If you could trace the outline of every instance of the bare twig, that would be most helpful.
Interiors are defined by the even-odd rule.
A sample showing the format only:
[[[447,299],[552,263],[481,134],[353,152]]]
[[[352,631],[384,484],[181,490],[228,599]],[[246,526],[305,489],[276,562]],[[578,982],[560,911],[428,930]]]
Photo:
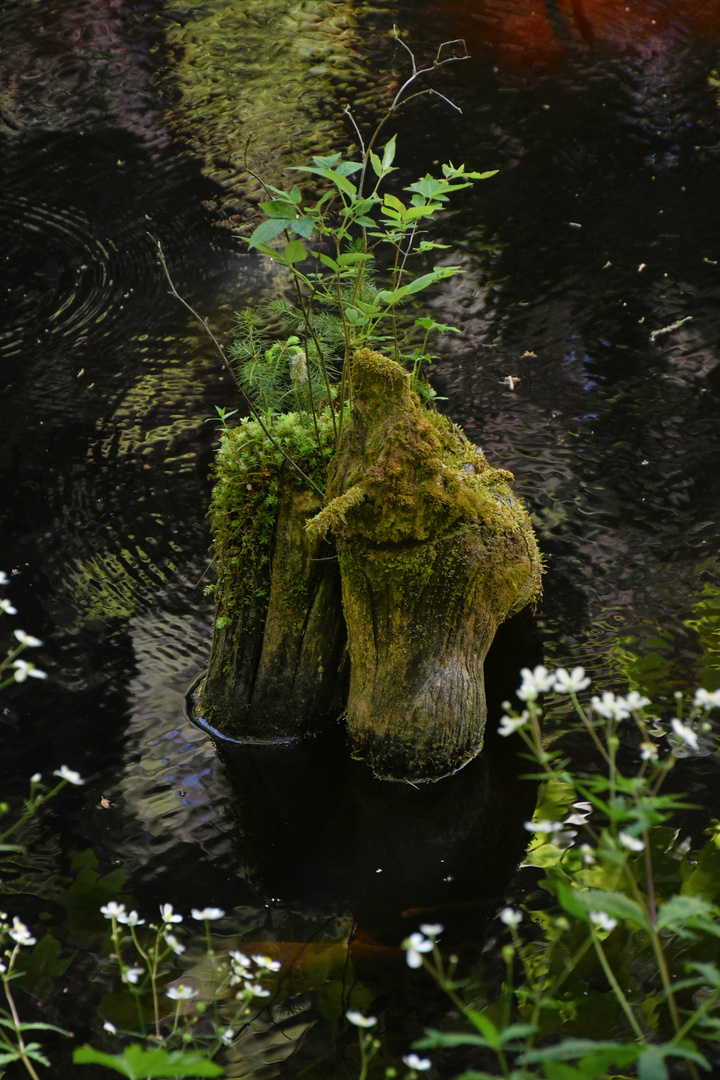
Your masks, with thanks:
[[[223,364],[233,380],[251,412],[267,438],[299,476],[312,487],[319,496],[324,500],[324,493],[281,446],[269,431],[259,411],[251,399],[239,384],[227,358],[226,354],[210,327],[207,319],[202,317],[178,292],[171,277],[160,241],[148,233],[157,245],[158,257],[170,287],[170,292],[192,315],[202,326],[222,360]]]

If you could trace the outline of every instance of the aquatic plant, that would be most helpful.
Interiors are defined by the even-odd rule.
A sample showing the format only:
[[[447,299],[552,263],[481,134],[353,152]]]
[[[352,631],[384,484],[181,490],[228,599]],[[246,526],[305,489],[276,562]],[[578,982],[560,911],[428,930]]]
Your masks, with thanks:
[[[441,926],[422,926],[403,943],[409,967],[426,969],[445,990],[464,1019],[465,1029],[430,1030],[414,1049],[451,1055],[457,1047],[472,1048],[480,1066],[462,1074],[468,1080],[501,1075],[511,1080],[545,1076],[549,1080],[595,1080],[622,1075],[648,1080],[665,1080],[683,1067],[691,1078],[718,1057],[711,1044],[720,1042],[720,836],[716,822],[708,831],[709,839],[696,852],[672,822],[678,812],[690,806],[681,796],[661,790],[679,758],[713,747],[711,712],[720,708],[720,691],[696,690],[689,703],[681,693],[674,696],[674,715],[660,719],[648,698],[633,690],[622,696],[607,690],[583,706],[579,696],[590,683],[582,668],[549,670],[542,666],[523,670],[518,697],[526,706],[519,712],[506,703],[499,734],[522,739],[542,781],[536,814],[525,826],[533,836],[524,865],[541,869],[549,902],[503,906],[497,917],[509,938],[502,950],[507,974],[499,986],[484,978],[458,979],[458,957],[443,958],[439,943]],[[588,772],[574,771],[559,750],[545,748],[541,734],[541,694],[568,696],[595,750],[595,761]]]

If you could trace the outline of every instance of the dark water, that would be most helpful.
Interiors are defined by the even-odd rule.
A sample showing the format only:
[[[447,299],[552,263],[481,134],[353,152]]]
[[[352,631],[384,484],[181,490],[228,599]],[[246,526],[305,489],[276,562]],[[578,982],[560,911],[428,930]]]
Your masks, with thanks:
[[[388,44],[387,31],[397,21],[425,58],[440,40],[465,36],[473,58],[439,74],[437,86],[463,109],[458,115],[437,99],[419,99],[397,119],[403,182],[447,159],[501,172],[462,198],[437,231],[467,270],[431,302],[435,312],[464,331],[442,343],[435,381],[447,408],[496,464],[511,468],[532,511],[549,567],[536,628],[549,665],[584,663],[598,687],[623,685],[616,643],[631,635],[639,652],[662,628],[671,630],[674,672],[690,686],[702,656],[700,637],[683,626],[704,587],[718,587],[720,332],[720,124],[713,70],[720,37],[720,3],[508,2],[381,4],[211,2],[203,4],[14,0],[0,13],[0,211],[3,313],[0,329],[0,567],[13,575],[7,594],[21,614],[4,620],[44,639],[35,659],[50,677],[4,694],[1,718],[3,798],[20,798],[29,775],[67,764],[89,779],[86,788],[67,790],[34,834],[34,853],[6,876],[4,904],[32,923],[50,906],[61,937],[69,934],[57,896],[73,879],[69,854],[92,847],[103,874],[121,866],[136,906],[218,904],[234,914],[224,930],[231,939],[343,943],[354,933],[353,965],[362,1003],[386,1014],[391,1047],[399,1053],[441,1007],[430,995],[408,1008],[417,992],[395,947],[423,916],[447,923],[449,940],[471,961],[480,949],[487,920],[510,890],[534,796],[507,748],[497,746],[457,777],[428,792],[380,784],[346,758],[341,732],[320,746],[228,753],[225,763],[186,717],[184,696],[208,657],[212,611],[202,589],[208,574],[208,472],[217,436],[213,407],[237,403],[207,340],[167,291],[154,246],[161,241],[179,289],[222,330],[234,310],[272,285],[266,271],[228,229],[250,222],[258,190],[247,165],[266,171],[346,139],[337,104],[350,99],[365,124],[402,74],[403,55]],[[279,1047],[264,1019],[251,1030],[231,1074],[313,1068],[327,1076],[338,1064],[331,1030],[299,990]],[[524,624],[506,634],[491,662],[496,703],[510,692],[520,666],[537,656],[533,630]],[[91,953],[67,973],[71,995],[94,1002]],[[338,1014],[353,988],[342,968],[325,1004],[324,1016]],[[705,801],[718,786],[711,759],[693,773]],[[45,992],[61,1019],[63,986]]]

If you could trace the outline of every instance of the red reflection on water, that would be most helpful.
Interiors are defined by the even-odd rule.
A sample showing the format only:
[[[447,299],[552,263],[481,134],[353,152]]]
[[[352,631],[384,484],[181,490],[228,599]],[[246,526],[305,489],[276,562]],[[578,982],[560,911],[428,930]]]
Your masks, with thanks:
[[[578,48],[612,55],[645,56],[678,49],[698,40],[706,46],[720,41],[720,0],[446,0],[431,7],[443,22],[451,19],[455,35],[464,36],[471,55],[489,51],[496,53],[496,63],[531,67],[538,62],[545,64],[559,61]]]

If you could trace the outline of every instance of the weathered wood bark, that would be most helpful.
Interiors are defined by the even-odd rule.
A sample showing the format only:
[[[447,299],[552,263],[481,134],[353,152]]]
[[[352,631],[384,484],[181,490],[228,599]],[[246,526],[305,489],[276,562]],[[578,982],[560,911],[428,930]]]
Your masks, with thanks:
[[[313,537],[332,529],[337,539],[351,666],[347,721],[355,755],[367,761],[379,775],[392,778],[435,779],[459,768],[482,749],[486,716],[483,662],[500,622],[538,597],[540,589],[541,564],[529,517],[508,486],[511,474],[490,468],[482,454],[449,421],[423,407],[400,366],[366,349],[356,355],[353,370],[354,402],[352,418],[331,465],[326,506],[307,528]]]
[[[217,612],[209,670],[200,688],[195,713],[225,736],[250,741],[270,741],[299,737],[340,716],[346,690],[346,637],[340,597],[340,582],[334,545],[322,539],[309,539],[304,527],[309,517],[320,508],[314,493],[299,488],[297,481],[284,470],[279,477],[275,519],[265,523],[265,536],[253,535],[252,512],[269,514],[268,507],[248,506],[238,531],[244,542],[224,545],[217,595]],[[242,518],[243,508],[234,510]]]

